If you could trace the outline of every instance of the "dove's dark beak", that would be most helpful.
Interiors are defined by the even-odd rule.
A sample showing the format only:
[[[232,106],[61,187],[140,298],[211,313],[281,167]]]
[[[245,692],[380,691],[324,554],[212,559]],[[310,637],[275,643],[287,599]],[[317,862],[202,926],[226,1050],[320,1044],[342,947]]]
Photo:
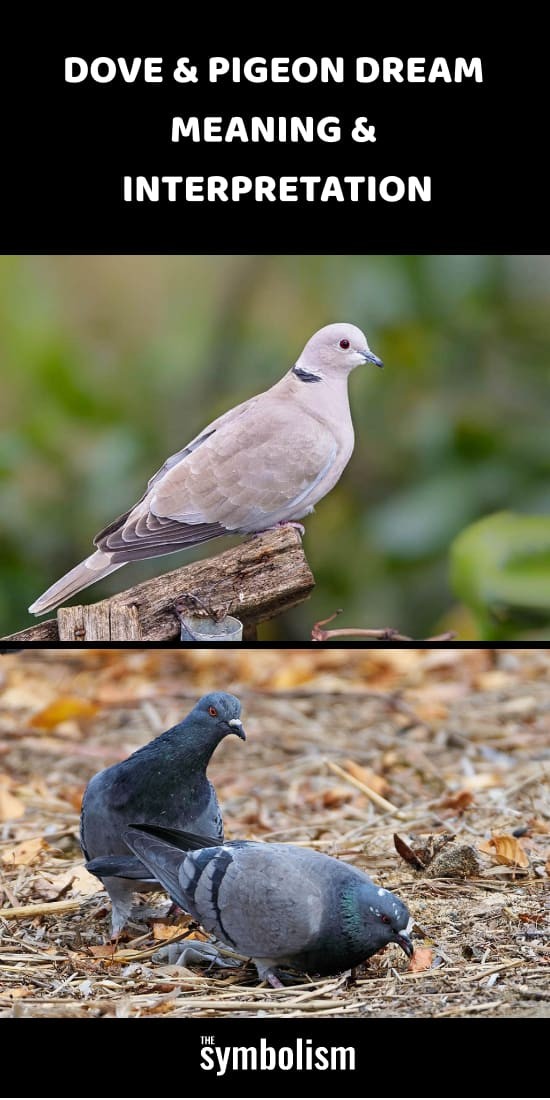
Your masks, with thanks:
[[[414,946],[410,937],[406,931],[403,931],[396,934],[395,941],[403,950],[410,959],[414,952]]]
[[[383,368],[384,365],[382,360],[375,355],[369,350],[366,350],[361,352],[365,359],[367,361],[371,362],[380,368]]]
[[[244,730],[240,719],[233,719],[228,722],[229,731],[237,735],[241,740],[246,741],[246,735]]]

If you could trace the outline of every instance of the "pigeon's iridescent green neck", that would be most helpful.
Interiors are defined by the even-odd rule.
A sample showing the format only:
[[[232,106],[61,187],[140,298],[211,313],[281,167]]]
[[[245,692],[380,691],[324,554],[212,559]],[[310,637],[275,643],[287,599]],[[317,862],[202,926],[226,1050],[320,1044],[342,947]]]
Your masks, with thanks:
[[[363,923],[360,910],[357,888],[355,883],[342,891],[340,902],[343,932],[347,939],[351,942],[355,942],[361,935],[363,927]]]

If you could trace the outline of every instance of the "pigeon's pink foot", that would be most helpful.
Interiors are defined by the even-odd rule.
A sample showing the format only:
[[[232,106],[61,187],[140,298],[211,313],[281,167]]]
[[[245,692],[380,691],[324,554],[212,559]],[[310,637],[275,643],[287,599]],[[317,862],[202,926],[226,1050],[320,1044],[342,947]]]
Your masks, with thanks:
[[[268,985],[275,989],[284,988],[284,983],[282,982],[276,969],[272,967],[263,965],[260,963],[256,962],[259,977],[261,981],[266,981]]]
[[[266,976],[268,983],[271,987],[276,989],[280,988],[284,988],[284,984],[280,979],[275,971],[271,969],[267,971]]]

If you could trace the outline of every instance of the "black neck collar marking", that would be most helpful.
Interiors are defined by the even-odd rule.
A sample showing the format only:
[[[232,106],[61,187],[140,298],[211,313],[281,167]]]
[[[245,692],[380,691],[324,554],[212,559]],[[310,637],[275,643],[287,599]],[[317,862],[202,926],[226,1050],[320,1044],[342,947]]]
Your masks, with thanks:
[[[323,379],[319,376],[295,365],[292,369],[292,373],[303,382],[307,382],[311,383],[315,382],[319,382]]]

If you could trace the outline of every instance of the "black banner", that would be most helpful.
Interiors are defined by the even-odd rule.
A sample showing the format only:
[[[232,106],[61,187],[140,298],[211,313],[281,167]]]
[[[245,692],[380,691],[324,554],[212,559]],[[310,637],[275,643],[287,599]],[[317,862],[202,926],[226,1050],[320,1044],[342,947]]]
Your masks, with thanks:
[[[547,231],[545,179],[541,166],[541,113],[544,100],[544,64],[532,42],[527,54],[516,41],[489,51],[480,44],[475,32],[429,43],[418,31],[406,44],[391,35],[326,34],[323,51],[291,36],[274,57],[261,34],[254,49],[244,49],[238,35],[218,37],[196,32],[155,34],[119,39],[95,29],[94,36],[53,34],[48,47],[33,46],[22,55],[16,51],[2,61],[4,117],[1,247],[3,251],[86,252],[455,252],[544,251]]]

